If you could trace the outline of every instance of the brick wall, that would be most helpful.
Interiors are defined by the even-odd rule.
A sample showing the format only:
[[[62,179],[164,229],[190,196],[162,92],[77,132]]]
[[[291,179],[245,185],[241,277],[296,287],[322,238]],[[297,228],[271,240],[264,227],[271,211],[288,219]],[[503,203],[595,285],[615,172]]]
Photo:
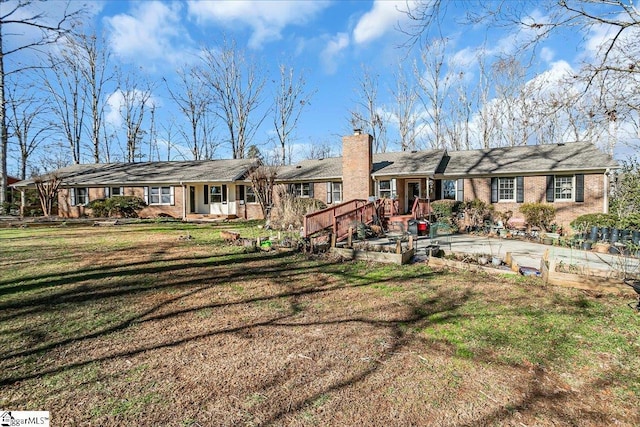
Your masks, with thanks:
[[[182,218],[184,212],[183,207],[184,195],[182,186],[174,186],[174,197],[175,205],[161,205],[147,206],[139,212],[139,216],[143,218],[148,217],[156,217],[164,215],[169,215],[175,218]],[[70,203],[69,189],[61,189],[58,194],[59,216],[67,218],[77,218],[91,215],[91,210],[84,206],[71,206]],[[89,201],[105,198],[104,187],[93,187],[89,189]],[[137,196],[144,199],[144,187],[124,187],[124,195],[131,196]]]
[[[555,201],[551,203],[556,209],[556,223],[562,225],[565,229],[569,229],[569,223],[578,216],[588,213],[599,213],[604,211],[604,178],[602,174],[584,175],[584,202]],[[524,181],[524,203],[546,203],[546,176],[525,176]],[[479,199],[489,203],[491,199],[490,178],[465,179],[464,192],[465,201]],[[520,203],[508,202],[499,202],[493,204],[496,211],[504,212],[510,210],[514,213],[512,219],[523,219],[523,215],[519,211]]]
[[[343,146],[343,163],[342,167],[343,171],[343,200],[348,201],[354,199],[365,199],[374,194],[373,187],[373,182],[371,178],[372,164],[372,143],[373,137],[365,133],[346,136],[342,138]]]

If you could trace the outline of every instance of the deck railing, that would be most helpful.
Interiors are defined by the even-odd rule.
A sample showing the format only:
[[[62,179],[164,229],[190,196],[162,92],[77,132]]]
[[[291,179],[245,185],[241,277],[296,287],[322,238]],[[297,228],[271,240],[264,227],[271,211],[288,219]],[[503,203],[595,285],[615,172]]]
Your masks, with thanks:
[[[427,199],[416,198],[413,205],[411,210],[413,218],[416,219],[428,217],[431,211],[430,205],[430,201]]]
[[[335,233],[336,226],[335,219],[342,216],[350,213],[367,204],[367,200],[355,199],[311,213],[305,216],[303,226],[303,233],[305,237],[307,237],[327,228],[332,227]]]

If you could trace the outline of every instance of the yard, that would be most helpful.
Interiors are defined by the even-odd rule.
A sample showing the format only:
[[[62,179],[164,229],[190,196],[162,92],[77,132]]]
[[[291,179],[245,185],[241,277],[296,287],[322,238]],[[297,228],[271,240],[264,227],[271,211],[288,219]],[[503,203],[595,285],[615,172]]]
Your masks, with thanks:
[[[159,223],[103,227],[54,227],[0,229],[0,409],[50,411],[53,425],[114,425],[223,426],[248,425],[344,426],[413,425],[436,426],[569,426],[640,425],[640,316],[627,306],[634,296],[599,296],[580,291],[542,286],[536,279],[432,271],[422,263],[399,267],[346,262],[282,251],[252,253],[220,241],[221,226]],[[254,226],[232,226],[246,236],[262,232]]]

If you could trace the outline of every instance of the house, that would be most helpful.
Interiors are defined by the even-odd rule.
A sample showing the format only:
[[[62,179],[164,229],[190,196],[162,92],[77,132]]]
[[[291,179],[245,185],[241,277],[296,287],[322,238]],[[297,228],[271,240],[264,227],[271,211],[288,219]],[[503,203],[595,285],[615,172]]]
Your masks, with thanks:
[[[59,177],[62,181],[58,197],[59,216],[72,218],[86,216],[89,212],[88,205],[90,201],[117,196],[139,196],[149,205],[139,213],[141,217],[167,216],[184,219],[194,219],[210,217],[243,218],[262,218],[262,211],[255,198],[248,176],[259,163],[254,159],[239,159],[235,160],[215,160],[98,164],[86,164],[74,165],[57,170],[49,175]],[[13,184],[17,188],[33,187],[36,181],[32,179]]]
[[[359,132],[343,138],[343,156],[329,159],[308,160],[281,170],[277,178],[293,185],[293,192],[300,197],[315,197],[329,204],[355,199],[384,198],[393,201],[392,214],[411,214],[416,198],[431,201],[446,199],[465,201],[479,199],[490,204],[499,212],[512,211],[514,221],[524,221],[518,209],[523,203],[534,202],[549,203],[556,208],[556,222],[566,227],[577,216],[587,213],[608,212],[610,180],[613,171],[619,167],[617,163],[590,143],[580,142],[530,146],[505,147],[462,151],[432,150],[395,153],[372,153],[372,136]]]
[[[288,186],[289,191],[298,197],[316,198],[332,207],[353,200],[385,199],[387,215],[415,215],[415,209],[425,210],[423,203],[444,199],[464,201],[479,199],[493,205],[496,211],[513,211],[515,219],[522,218],[518,208],[524,202],[545,202],[556,207],[558,224],[566,225],[577,216],[586,213],[608,212],[610,174],[619,165],[592,144],[582,142],[529,146],[507,147],[462,151],[432,150],[385,153],[373,153],[371,135],[357,131],[343,138],[343,156],[303,161],[295,165],[280,167],[277,171],[277,183]],[[136,195],[145,199],[148,205],[139,215],[146,217],[166,215],[187,220],[212,217],[241,218],[263,218],[248,176],[258,165],[257,160],[209,160],[199,161],[74,165],[54,172],[63,180],[59,197],[60,216],[77,217],[87,214],[87,203],[92,200],[120,195]],[[14,184],[19,188],[33,185],[33,179]]]

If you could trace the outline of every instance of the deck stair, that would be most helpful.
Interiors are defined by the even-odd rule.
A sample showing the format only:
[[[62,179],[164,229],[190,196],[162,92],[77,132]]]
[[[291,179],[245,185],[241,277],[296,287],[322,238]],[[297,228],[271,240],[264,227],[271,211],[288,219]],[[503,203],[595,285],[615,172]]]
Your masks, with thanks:
[[[322,231],[331,231],[336,237],[337,241],[344,240],[348,236],[350,228],[355,227],[354,224],[359,223],[372,224],[380,219],[382,212],[382,205],[378,203],[361,199],[355,199],[318,211],[309,214],[305,216],[303,226],[303,233],[304,237],[309,237]]]

